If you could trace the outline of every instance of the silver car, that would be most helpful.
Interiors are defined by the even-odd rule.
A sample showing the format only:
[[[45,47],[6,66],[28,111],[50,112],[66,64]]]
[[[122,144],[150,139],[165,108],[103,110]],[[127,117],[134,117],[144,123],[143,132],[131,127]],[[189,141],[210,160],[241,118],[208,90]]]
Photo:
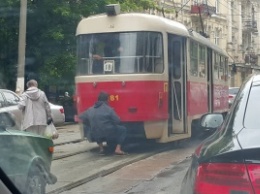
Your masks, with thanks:
[[[20,98],[17,94],[12,91],[4,89],[0,89],[0,105],[1,111],[3,111],[11,113],[15,116],[15,119],[18,126],[21,126],[22,118],[22,111],[18,109],[18,107],[17,105],[20,100]],[[54,125],[63,124],[64,124],[65,120],[65,117],[64,110],[63,106],[57,105],[50,103],[50,105],[53,121]]]
[[[59,105],[54,105],[56,104],[48,103],[50,104],[51,112],[53,120],[53,122],[55,125],[59,125],[64,124],[65,120],[65,115],[63,106]]]

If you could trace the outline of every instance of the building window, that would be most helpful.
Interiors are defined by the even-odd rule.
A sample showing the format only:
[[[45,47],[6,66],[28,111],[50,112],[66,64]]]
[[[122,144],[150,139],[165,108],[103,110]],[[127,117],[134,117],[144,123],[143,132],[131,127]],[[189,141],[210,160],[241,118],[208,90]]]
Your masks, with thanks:
[[[220,34],[218,30],[216,28],[215,30],[214,39],[214,43],[217,45],[219,45],[219,36]]]
[[[220,4],[219,0],[216,0],[215,5],[216,9],[216,13],[219,13],[219,8]]]
[[[232,22],[234,22],[236,18],[236,10],[235,3],[233,2],[231,2],[231,12]]]

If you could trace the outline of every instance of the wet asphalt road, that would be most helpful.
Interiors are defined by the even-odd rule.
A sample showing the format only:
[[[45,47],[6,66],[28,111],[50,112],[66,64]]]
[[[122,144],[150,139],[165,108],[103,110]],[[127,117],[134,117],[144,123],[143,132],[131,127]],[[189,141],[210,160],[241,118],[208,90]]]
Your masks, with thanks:
[[[97,154],[98,150],[96,144],[90,143],[86,141],[75,141],[75,139],[80,138],[79,130],[76,124],[71,126],[63,126],[60,130],[60,139],[55,142],[61,145],[55,147],[54,159],[56,157],[52,164],[52,171],[58,178],[58,182],[54,185],[47,186],[47,193],[79,194],[83,193],[88,194],[93,194],[97,193],[101,194],[124,193],[130,194],[137,193],[163,193],[167,194],[174,193],[179,194],[180,185],[188,166],[190,162],[189,158],[200,141],[184,141],[178,146],[173,143],[167,144],[132,144],[127,146],[126,149],[130,154],[126,156],[116,156],[109,152],[104,157]],[[66,144],[62,144],[62,141],[67,141],[72,138],[75,143]],[[64,155],[68,155],[68,157],[63,158]],[[72,153],[79,153],[75,155]]]

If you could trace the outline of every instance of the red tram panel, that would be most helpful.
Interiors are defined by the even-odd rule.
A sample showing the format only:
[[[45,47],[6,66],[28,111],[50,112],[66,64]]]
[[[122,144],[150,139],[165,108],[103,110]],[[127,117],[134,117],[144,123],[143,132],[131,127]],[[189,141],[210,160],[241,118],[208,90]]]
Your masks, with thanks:
[[[188,114],[189,116],[193,116],[205,113],[206,112],[208,112],[208,98],[207,83],[203,82],[204,83],[198,82],[192,82],[190,80],[187,84],[187,98]]]
[[[78,83],[77,86],[78,95],[80,100],[78,103],[78,108],[79,112],[83,112],[86,109],[91,106],[97,101],[97,97],[100,91],[104,91],[110,94],[109,103],[115,110],[122,120],[127,122],[132,121],[152,121],[164,119],[167,119],[168,117],[167,89],[165,87],[165,82],[159,81],[128,81],[124,82],[120,81],[121,82],[98,82],[94,84],[92,83]]]

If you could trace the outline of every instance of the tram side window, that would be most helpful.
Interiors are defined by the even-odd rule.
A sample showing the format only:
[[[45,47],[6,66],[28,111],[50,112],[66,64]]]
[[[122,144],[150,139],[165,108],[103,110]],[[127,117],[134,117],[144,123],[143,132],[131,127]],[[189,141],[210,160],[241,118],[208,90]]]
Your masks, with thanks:
[[[159,35],[157,35],[156,40],[154,44],[155,53],[154,66],[155,64],[154,68],[154,72],[157,73],[162,73],[164,69],[163,60],[163,50],[162,37],[159,33]]]
[[[228,79],[228,73],[229,75],[228,69],[229,71],[228,66],[228,58],[225,58],[225,81],[229,80]]]
[[[219,79],[224,80],[225,80],[225,59],[222,55],[220,58],[219,76]]]
[[[190,48],[190,71],[191,75],[197,77],[198,75],[198,43],[197,43],[193,41],[191,41]]]
[[[78,63],[77,68],[77,75],[84,75],[89,73],[89,69],[90,63],[88,56],[87,58],[89,51],[89,41],[83,36],[79,36],[77,39],[77,59]]]
[[[162,39],[161,34],[152,32],[148,32],[150,33],[147,33],[147,37],[145,43],[145,51],[146,52],[142,53],[144,57],[142,61],[143,61],[143,64],[141,68],[141,72],[145,72],[145,73],[149,72],[162,73],[163,71],[163,60],[162,56],[163,54],[162,43]]]
[[[220,59],[220,55],[217,53],[215,53],[215,57],[214,70],[214,79],[218,80],[219,78],[219,73]]]
[[[199,48],[199,77],[205,77],[206,73],[206,50],[205,46],[200,45]]]

